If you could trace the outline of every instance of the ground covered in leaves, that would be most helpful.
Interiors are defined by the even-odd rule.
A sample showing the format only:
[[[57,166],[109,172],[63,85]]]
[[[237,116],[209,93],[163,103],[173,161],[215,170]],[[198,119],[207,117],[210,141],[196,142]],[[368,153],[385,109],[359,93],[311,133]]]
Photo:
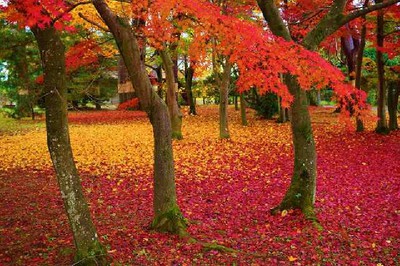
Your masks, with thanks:
[[[387,136],[380,136],[372,132],[373,124],[368,125],[365,133],[355,133],[342,126],[332,109],[322,108],[312,109],[313,124],[318,152],[318,179],[316,209],[324,231],[318,231],[297,212],[286,212],[272,217],[268,211],[279,203],[290,181],[293,159],[289,124],[277,124],[273,121],[259,120],[249,113],[250,126],[241,127],[238,112],[230,110],[231,140],[218,140],[217,107],[204,107],[199,109],[200,116],[188,116],[184,118],[184,140],[174,142],[174,152],[176,163],[176,178],[179,204],[189,224],[188,231],[198,243],[148,230],[152,217],[152,137],[151,128],[144,114],[139,112],[87,112],[70,114],[71,134],[75,158],[82,177],[85,192],[102,241],[106,245],[115,265],[306,265],[400,265],[400,132],[394,132]],[[43,122],[25,122],[30,124],[17,131],[0,130],[0,265],[70,265],[72,260],[73,243],[47,150]],[[205,248],[200,242],[220,244],[233,249],[234,253]]]

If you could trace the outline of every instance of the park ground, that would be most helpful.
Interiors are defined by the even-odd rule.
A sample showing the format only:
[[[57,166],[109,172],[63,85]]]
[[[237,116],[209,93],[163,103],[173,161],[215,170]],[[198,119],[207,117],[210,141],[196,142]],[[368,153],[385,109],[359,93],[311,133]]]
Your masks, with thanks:
[[[249,111],[249,127],[240,126],[240,113],[230,108],[230,122],[231,140],[218,140],[218,107],[201,107],[198,116],[184,116],[183,140],[174,142],[174,149],[178,202],[189,225],[188,230],[194,241],[149,230],[152,217],[152,174],[153,150],[151,126],[143,113],[114,111],[92,112],[76,112],[70,114],[70,130],[75,159],[80,172],[85,193],[102,242],[106,245],[115,265],[400,265],[400,130],[386,135],[378,135],[373,132],[375,122],[369,121],[365,132],[357,133],[349,129],[331,108],[311,108],[312,118],[318,154],[318,171],[316,211],[323,230],[319,231],[297,211],[285,211],[275,216],[270,215],[269,210],[280,202],[290,181],[293,162],[290,125],[258,119]],[[73,242],[47,150],[44,121],[12,121],[1,117],[0,137],[0,265],[71,265],[73,258]],[[212,243],[231,248],[225,251]]]

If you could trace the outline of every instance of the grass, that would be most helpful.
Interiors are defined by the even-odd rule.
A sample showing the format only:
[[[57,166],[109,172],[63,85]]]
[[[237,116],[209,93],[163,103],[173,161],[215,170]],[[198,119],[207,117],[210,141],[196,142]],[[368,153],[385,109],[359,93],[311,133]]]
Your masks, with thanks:
[[[1,112],[0,113],[0,135],[15,135],[25,133],[36,130],[39,130],[45,128],[45,124],[43,119],[32,120],[31,118],[25,118],[19,119],[19,120],[8,117],[5,113]]]

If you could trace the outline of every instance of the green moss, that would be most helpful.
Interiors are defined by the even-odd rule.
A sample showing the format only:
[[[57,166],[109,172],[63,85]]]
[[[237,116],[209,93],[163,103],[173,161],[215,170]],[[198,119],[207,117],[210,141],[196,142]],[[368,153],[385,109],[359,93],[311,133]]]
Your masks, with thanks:
[[[183,138],[182,132],[178,131],[174,131],[173,133],[172,131],[172,139],[180,140],[184,139]]]
[[[74,265],[84,266],[105,265],[110,265],[110,259],[107,254],[107,252],[105,249],[97,239],[96,241],[92,242],[91,243],[89,247],[85,247],[78,249],[76,254],[75,257],[75,263]]]
[[[218,251],[232,253],[236,253],[237,251],[231,248],[229,248],[225,246],[215,243],[204,243],[203,246],[205,251],[217,250]]]
[[[179,235],[180,236],[187,236],[187,234],[186,230],[187,224],[178,206],[174,205],[170,210],[163,213],[157,215],[154,219],[151,226],[153,229],[162,232],[166,232]]]
[[[229,139],[230,137],[229,133],[220,133],[220,139]]]

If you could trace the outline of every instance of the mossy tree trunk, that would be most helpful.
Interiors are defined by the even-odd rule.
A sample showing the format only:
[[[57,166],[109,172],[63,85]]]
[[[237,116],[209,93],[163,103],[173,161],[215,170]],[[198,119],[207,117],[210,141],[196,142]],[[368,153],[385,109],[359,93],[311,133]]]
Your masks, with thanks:
[[[316,152],[314,139],[312,131],[310,116],[308,109],[308,101],[306,91],[300,89],[300,88],[295,77],[286,74],[285,79],[285,83],[289,88],[292,95],[294,95],[294,100],[291,106],[292,117],[291,122],[291,126],[293,138],[294,152],[294,168],[290,186],[285,195],[285,196],[280,205],[273,209],[272,212],[289,209],[297,208],[302,210],[302,211],[308,219],[315,219],[314,207],[316,186],[316,178],[317,174],[316,167]]]
[[[377,43],[378,49],[376,51],[377,68],[378,76],[378,91],[377,108],[378,120],[376,128],[376,132],[386,134],[390,131],[389,130],[386,117],[386,90],[384,72],[384,65],[383,54],[379,47],[383,47],[384,39],[384,14],[383,10],[379,10],[377,17]],[[378,0],[375,2],[380,2],[383,0]]]
[[[246,113],[246,102],[244,98],[244,94],[242,93],[240,93],[240,106],[241,118],[241,122],[243,126],[247,126],[248,124]]]
[[[44,75],[44,82],[46,114],[47,141],[48,147],[56,174],[64,205],[73,234],[74,241],[76,249],[76,260],[79,265],[104,265],[108,264],[105,250],[100,243],[98,237],[95,227],[92,221],[89,209],[86,200],[82,191],[81,181],[74,162],[70,141],[67,119],[66,84],[65,79],[65,50],[60,38],[59,33],[52,27],[48,27],[44,29],[36,28],[32,29],[39,47],[42,63]]]
[[[137,40],[126,18],[120,17],[113,13],[106,3],[102,0],[93,0],[92,2],[100,15],[112,33],[122,56],[127,67],[129,75],[138,95],[142,109],[147,113],[153,128],[154,144],[154,196],[153,200],[154,218],[152,225],[154,229],[181,235],[186,235],[186,226],[185,221],[177,204],[174,167],[171,132],[172,130],[167,106],[165,103],[152,88],[151,84],[144,65],[140,58],[140,52]]]
[[[178,106],[176,94],[177,86],[174,70],[174,64],[172,60],[170,55],[167,50],[160,50],[159,53],[161,57],[164,67],[166,75],[167,87],[167,95],[166,99],[170,117],[172,129],[172,138],[179,140],[183,138],[182,131],[182,114]]]

